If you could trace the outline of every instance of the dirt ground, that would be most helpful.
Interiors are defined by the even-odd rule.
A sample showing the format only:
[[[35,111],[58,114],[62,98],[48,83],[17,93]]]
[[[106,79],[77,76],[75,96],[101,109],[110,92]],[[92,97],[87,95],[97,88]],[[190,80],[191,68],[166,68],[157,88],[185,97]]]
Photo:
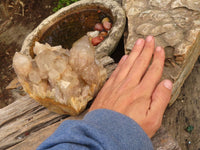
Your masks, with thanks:
[[[0,108],[1,108],[13,102],[15,98],[14,99],[11,91],[5,89],[6,87],[15,77],[16,76],[12,67],[12,60],[13,56],[16,51],[20,51],[22,44],[25,38],[42,20],[48,16],[53,13],[53,8],[57,6],[56,5],[58,0],[36,0],[32,1],[30,0],[26,1],[12,0],[2,0],[4,1],[0,1],[0,69],[0,104]],[[17,89],[19,93],[23,96],[25,94],[21,89]]]
[[[13,91],[5,89],[8,84],[16,77],[12,67],[12,58],[15,52],[20,50],[22,44],[25,37],[45,18],[51,14],[53,9],[56,5],[57,0],[45,0],[23,1],[24,9],[22,3],[18,0],[10,0],[6,10],[2,9],[5,2],[1,1],[0,4],[0,86],[0,108],[1,108],[13,102],[16,98],[16,95],[13,95]],[[190,76],[188,77],[176,102],[169,108],[167,110],[164,117],[163,124],[169,131],[174,138],[178,141],[183,150],[200,150],[200,75],[199,77],[200,69],[200,61],[197,61]],[[19,88],[15,89],[19,94],[18,96],[22,96],[26,94]],[[190,132],[186,130],[187,127],[192,129],[194,129]]]

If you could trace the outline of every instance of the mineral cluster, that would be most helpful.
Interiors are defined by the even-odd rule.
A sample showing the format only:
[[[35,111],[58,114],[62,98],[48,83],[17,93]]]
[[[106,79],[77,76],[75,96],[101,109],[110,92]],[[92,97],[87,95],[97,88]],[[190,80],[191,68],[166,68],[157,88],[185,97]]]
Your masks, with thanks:
[[[107,77],[106,71],[103,67],[95,58],[95,50],[88,38],[88,36],[84,36],[73,44],[72,48],[70,50],[62,48],[62,46],[58,46],[52,47],[48,44],[42,44],[36,41],[33,51],[36,57],[32,58],[29,56],[17,52],[13,59],[13,66],[18,78],[24,89],[32,97],[51,110],[58,113],[62,114],[64,113],[74,115],[80,113],[86,106],[88,101],[91,100],[102,86]]]

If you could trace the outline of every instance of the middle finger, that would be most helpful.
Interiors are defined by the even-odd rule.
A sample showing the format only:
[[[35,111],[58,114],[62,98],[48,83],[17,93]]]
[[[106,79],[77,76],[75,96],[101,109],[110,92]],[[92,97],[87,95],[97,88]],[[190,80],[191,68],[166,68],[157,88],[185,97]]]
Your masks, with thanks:
[[[135,61],[135,62],[131,68],[128,74],[126,79],[128,79],[125,81],[129,84],[128,85],[132,86],[136,86],[141,80],[149,65],[154,51],[155,40],[154,39],[152,36],[148,36],[146,39],[144,48],[140,55],[139,55]]]

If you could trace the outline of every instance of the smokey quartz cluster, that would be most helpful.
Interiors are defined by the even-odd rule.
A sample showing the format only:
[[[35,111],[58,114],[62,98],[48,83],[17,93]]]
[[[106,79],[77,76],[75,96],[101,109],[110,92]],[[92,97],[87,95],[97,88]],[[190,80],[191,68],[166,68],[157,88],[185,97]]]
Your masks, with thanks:
[[[58,46],[52,47],[48,44],[43,44],[36,42],[33,49],[35,56],[33,60],[30,56],[28,56],[20,53],[16,53],[13,60],[13,66],[20,82],[25,90],[32,97],[40,102],[45,106],[49,108],[55,112],[62,113],[66,113],[75,114],[85,107],[88,101],[92,99],[97,92],[102,86],[107,77],[106,71],[103,67],[95,58],[95,50],[89,41],[87,36],[84,36],[73,44],[72,48],[69,50],[62,48],[62,46]],[[73,110],[74,113],[68,112]]]

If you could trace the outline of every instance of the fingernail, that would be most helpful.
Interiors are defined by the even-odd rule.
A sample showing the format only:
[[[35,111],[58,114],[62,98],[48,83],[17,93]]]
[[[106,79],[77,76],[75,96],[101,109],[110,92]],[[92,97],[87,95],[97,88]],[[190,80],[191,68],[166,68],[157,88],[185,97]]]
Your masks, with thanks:
[[[159,46],[159,47],[156,48],[156,51],[159,52],[163,49]]]
[[[166,80],[164,83],[164,85],[167,89],[171,90],[173,85],[171,81],[170,80]]]
[[[139,39],[136,41],[136,45],[138,45],[142,44],[143,39]]]
[[[128,55],[124,55],[122,58],[123,61],[127,59]]]
[[[148,36],[146,39],[147,43],[148,42],[152,41],[153,37],[154,36]]]

